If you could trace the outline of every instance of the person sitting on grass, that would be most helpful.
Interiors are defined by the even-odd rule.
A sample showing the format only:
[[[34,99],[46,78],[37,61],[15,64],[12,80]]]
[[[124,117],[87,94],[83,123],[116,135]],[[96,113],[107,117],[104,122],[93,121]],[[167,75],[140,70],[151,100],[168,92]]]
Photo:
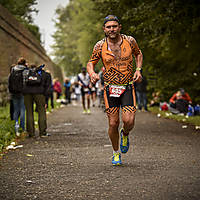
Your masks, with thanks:
[[[171,112],[175,114],[182,113],[186,114],[188,112],[188,108],[189,104],[192,104],[192,102],[191,98],[187,92],[182,88],[180,88],[170,99],[170,108]]]

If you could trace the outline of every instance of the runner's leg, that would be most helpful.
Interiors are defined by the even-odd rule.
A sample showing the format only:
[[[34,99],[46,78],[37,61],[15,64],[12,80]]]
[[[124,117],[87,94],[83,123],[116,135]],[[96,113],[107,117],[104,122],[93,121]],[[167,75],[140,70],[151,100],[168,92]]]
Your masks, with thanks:
[[[87,93],[86,97],[87,101],[87,108],[90,109],[90,94]]]
[[[136,104],[136,100],[134,87],[130,85],[128,85],[123,97],[122,98],[122,117],[124,133],[122,134],[127,135],[128,135],[131,130],[133,129],[135,120]]]
[[[104,87],[104,98],[105,106],[108,118],[109,127],[108,131],[109,137],[111,141],[112,145],[114,151],[118,151],[119,149],[119,132],[118,130],[120,121],[119,116],[119,111],[120,107],[119,104],[119,100],[116,98],[109,97],[109,89],[108,87]]]
[[[82,104],[84,111],[85,109],[85,96],[86,95],[82,96]]]
[[[85,105],[85,94],[86,93],[82,92],[82,102],[83,110],[86,110]]]
[[[113,113],[107,113],[109,123],[109,127],[108,131],[109,137],[111,141],[112,145],[114,151],[118,151],[119,149],[119,133],[118,129],[120,120],[119,119],[119,108],[118,111]]]
[[[122,119],[123,123],[124,135],[128,135],[131,130],[133,129],[135,120],[135,113],[123,112],[122,113]]]

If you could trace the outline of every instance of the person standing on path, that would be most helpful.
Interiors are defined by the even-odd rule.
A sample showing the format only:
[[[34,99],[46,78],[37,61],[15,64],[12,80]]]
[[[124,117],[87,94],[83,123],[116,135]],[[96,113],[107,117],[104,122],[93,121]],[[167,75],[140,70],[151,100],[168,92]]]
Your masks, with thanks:
[[[65,92],[64,90],[65,98],[68,104],[72,103],[71,102],[71,83],[69,78],[66,78],[64,84]]]
[[[95,44],[92,55],[87,65],[87,69],[90,76],[92,82],[95,83],[99,78],[98,74],[95,73],[94,68],[101,58],[105,68],[104,75],[104,98],[106,110],[108,118],[109,126],[108,133],[112,144],[113,150],[112,165],[122,165],[121,158],[121,153],[127,153],[129,146],[129,132],[133,129],[134,125],[136,108],[135,92],[134,89],[133,82],[141,81],[142,77],[141,72],[143,57],[142,53],[138,46],[136,40],[132,36],[128,36],[120,33],[121,29],[121,25],[119,20],[116,16],[112,15],[108,15],[104,20],[103,29],[106,37],[100,41]],[[120,154],[119,147],[119,130],[118,130],[120,121],[119,114],[120,106],[122,109],[122,116],[123,126],[120,131],[121,140],[120,147],[121,152]],[[136,68],[133,67],[133,54],[136,62]]]
[[[54,91],[56,94],[56,99],[60,99],[60,97],[62,94],[62,89],[61,84],[58,79],[59,78],[55,78],[53,82],[53,87]]]
[[[32,64],[30,70],[36,71],[41,77],[41,81],[36,83],[26,84],[25,85],[23,90],[25,107],[26,107],[26,126],[29,137],[35,137],[34,115],[34,103],[36,103],[36,107],[37,109],[38,115],[39,133],[40,137],[48,136],[50,135],[46,133],[47,126],[46,113],[46,96],[48,96],[51,91],[51,84],[52,82],[50,73],[44,71],[41,67],[37,68],[36,65]]]
[[[25,130],[25,111],[24,98],[22,88],[20,88],[20,82],[18,82],[19,77],[21,79],[22,79],[22,75],[25,68],[26,70],[26,60],[22,57],[21,56],[18,60],[17,65],[16,65],[12,67],[10,75],[8,79],[8,87],[11,94],[11,97],[13,105],[13,118],[15,121],[15,130],[16,136],[20,136],[20,132],[19,130],[20,128],[23,133]],[[22,84],[23,80],[21,80],[21,82]],[[19,121],[19,117],[20,119],[20,124]]]
[[[81,87],[82,104],[83,108],[83,114],[89,114],[91,113],[90,108],[90,99],[91,91],[89,85],[90,87],[90,78],[88,73],[87,72],[86,67],[82,67],[82,72],[78,74],[78,77],[77,77],[79,84]],[[87,101],[87,110],[86,107],[86,102],[84,101]]]
[[[148,84],[147,80],[145,76],[144,75],[141,82],[139,82],[135,83],[136,91],[137,101],[138,105],[138,109],[141,110],[142,110],[142,106],[143,107],[145,111],[148,111],[147,104],[147,84]]]

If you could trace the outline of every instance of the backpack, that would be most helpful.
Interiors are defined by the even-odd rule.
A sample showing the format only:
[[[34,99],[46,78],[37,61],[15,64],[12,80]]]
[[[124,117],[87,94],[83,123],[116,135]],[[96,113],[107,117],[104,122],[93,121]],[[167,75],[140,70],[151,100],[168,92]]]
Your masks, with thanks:
[[[33,69],[29,69],[26,76],[25,81],[26,85],[29,86],[39,86],[41,84],[42,80],[41,72],[40,75],[38,71],[38,70],[34,68]]]
[[[164,111],[168,111],[168,107],[167,103],[163,103],[160,107],[161,110]]]
[[[17,93],[22,93],[23,89],[23,71],[25,70],[13,70],[10,75],[9,78],[8,82],[9,80],[8,88],[10,93],[19,94]]]

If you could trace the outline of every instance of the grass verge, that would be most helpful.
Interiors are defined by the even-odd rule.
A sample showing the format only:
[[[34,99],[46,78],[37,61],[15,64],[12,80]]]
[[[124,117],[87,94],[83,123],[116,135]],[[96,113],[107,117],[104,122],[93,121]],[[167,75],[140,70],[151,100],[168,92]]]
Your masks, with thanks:
[[[7,107],[0,107],[0,152],[2,152],[5,147],[10,144],[14,140],[16,136],[15,137],[14,125],[14,121],[11,121],[10,118],[9,109],[9,105],[5,106]]]
[[[8,103],[6,107],[0,107],[0,154],[1,152],[0,158],[2,154],[2,153],[8,145],[12,142],[16,141],[17,138],[15,133],[14,126],[15,125],[14,121],[10,119],[10,107]],[[38,122],[37,124],[38,118],[38,113],[34,112],[34,115],[35,127],[38,128]],[[55,109],[57,109],[59,108],[61,104],[55,101],[54,103]],[[49,105],[47,112],[48,113],[52,112],[52,110]],[[23,134],[21,139],[22,139],[26,136],[24,135]],[[20,140],[19,137],[18,140]]]
[[[173,119],[177,121],[182,122],[196,126],[200,126],[200,116],[195,116],[189,117],[184,115],[180,115],[172,114],[171,112],[167,111],[162,111],[158,108],[160,107],[151,107],[150,106],[149,111],[155,114],[160,114],[160,116],[166,118]]]

